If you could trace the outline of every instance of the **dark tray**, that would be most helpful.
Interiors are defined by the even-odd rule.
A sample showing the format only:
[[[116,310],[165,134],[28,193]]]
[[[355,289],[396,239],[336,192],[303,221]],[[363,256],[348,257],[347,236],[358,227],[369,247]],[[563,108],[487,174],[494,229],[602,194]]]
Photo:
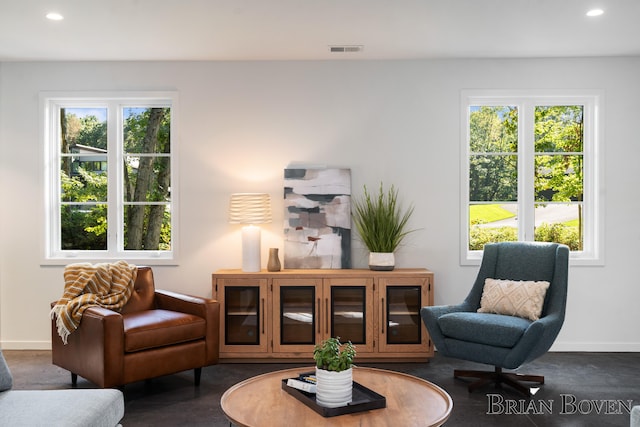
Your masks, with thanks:
[[[287,383],[288,379],[282,379],[282,389],[324,417],[331,417],[346,414],[361,412],[386,407],[386,398],[383,396],[356,382],[353,382],[352,402],[344,406],[332,408],[324,407],[317,404],[315,393],[310,393],[288,386]]]

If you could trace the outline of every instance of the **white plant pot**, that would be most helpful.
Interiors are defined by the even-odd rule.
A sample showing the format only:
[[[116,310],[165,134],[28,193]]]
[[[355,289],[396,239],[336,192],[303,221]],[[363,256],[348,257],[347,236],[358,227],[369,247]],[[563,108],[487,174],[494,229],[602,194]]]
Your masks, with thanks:
[[[369,269],[376,271],[390,271],[394,269],[395,265],[395,260],[394,253],[385,253],[371,252],[369,255]]]
[[[352,379],[352,368],[339,372],[323,370],[316,367],[316,401],[318,405],[330,408],[345,406],[352,401],[353,380]]]

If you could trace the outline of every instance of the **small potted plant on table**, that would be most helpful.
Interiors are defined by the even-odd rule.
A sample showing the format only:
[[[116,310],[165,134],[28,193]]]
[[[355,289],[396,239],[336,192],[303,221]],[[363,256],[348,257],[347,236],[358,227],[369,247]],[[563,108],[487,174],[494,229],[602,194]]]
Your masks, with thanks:
[[[352,399],[352,389],[353,385],[352,374],[352,367],[356,352],[355,347],[350,341],[341,345],[339,337],[334,338],[332,337],[315,346],[313,356],[316,363],[316,401],[319,405],[327,407],[338,407],[347,405]]]
[[[377,195],[373,195],[368,192],[366,185],[364,187],[364,195],[362,199],[354,199],[353,204],[354,208],[353,217],[355,226],[362,240],[370,252],[369,259],[369,269],[379,271],[389,271],[395,269],[395,251],[407,234],[416,230],[407,230],[408,222],[414,210],[413,205],[403,211],[398,203],[398,192],[393,185],[385,193],[382,182]]]

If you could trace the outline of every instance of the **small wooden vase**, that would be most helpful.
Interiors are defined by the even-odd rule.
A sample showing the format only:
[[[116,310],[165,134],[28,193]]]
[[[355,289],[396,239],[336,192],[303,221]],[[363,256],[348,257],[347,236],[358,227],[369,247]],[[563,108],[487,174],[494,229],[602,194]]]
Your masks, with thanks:
[[[269,251],[269,256],[267,266],[267,270],[270,272],[276,272],[281,270],[281,266],[278,254],[279,249],[277,248],[270,248]]]

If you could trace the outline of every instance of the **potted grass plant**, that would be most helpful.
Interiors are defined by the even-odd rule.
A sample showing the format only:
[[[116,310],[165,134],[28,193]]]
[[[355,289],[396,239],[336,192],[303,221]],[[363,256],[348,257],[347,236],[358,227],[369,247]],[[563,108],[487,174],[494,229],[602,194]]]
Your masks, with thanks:
[[[378,271],[393,270],[395,266],[395,257],[394,253],[405,237],[414,230],[408,229],[408,222],[414,211],[413,205],[403,211],[398,202],[398,190],[392,185],[386,192],[381,182],[377,194],[371,194],[365,184],[363,198],[353,200],[353,218],[356,229],[366,247],[370,251],[369,260],[369,269]]]
[[[330,337],[314,347],[313,357],[316,362],[316,401],[319,405],[327,407],[337,407],[344,406],[351,402],[353,386],[352,367],[356,352],[355,346],[350,341],[343,344],[340,341],[340,337]]]

